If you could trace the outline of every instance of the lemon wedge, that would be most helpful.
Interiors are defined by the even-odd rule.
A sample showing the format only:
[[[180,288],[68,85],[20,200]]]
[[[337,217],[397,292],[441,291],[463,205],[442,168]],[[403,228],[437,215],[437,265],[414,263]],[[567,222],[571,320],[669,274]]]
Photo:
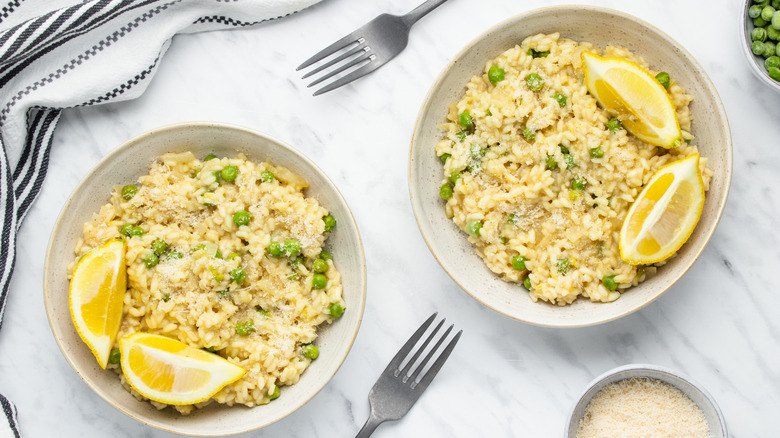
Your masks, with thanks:
[[[699,154],[697,153],[683,159],[671,163],[658,170],[652,177],[629,210],[621,228],[619,246],[621,258],[631,264],[646,264],[658,262],[671,256],[681,247],[690,236],[700,217],[705,199],[705,191],[699,166]]]
[[[105,369],[121,323],[123,299],[126,287],[125,243],[121,240],[114,240],[92,250],[83,256],[77,264],[72,275],[69,290],[69,304],[72,320],[79,335],[92,351],[101,367]]]
[[[608,112],[616,115],[626,129],[640,139],[650,144],[667,148],[673,148],[681,145],[682,137],[676,111],[666,90],[650,73],[635,63],[622,58],[609,58],[601,57],[591,52],[586,51],[581,54],[585,75],[585,83],[588,90]]]
[[[241,378],[245,373],[244,369],[215,354],[210,353],[164,336],[138,332],[120,339],[119,343],[122,370],[130,385],[143,396],[158,402],[174,405],[193,404],[207,400],[225,386]]]

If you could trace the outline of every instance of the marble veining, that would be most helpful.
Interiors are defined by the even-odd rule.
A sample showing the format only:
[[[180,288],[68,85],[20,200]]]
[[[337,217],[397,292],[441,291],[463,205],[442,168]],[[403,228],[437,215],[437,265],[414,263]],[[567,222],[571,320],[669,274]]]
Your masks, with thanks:
[[[780,95],[773,94],[751,75],[740,48],[738,1],[714,0],[705,7],[694,1],[660,0],[656,2],[601,0],[580,2],[622,10],[650,22],[686,47],[709,72],[729,115],[734,144],[734,174],[729,200],[716,233],[696,264],[668,293],[644,308],[622,319],[594,327],[564,330],[530,326],[505,317],[477,303],[445,274],[428,250],[416,226],[407,192],[409,141],[419,108],[438,73],[463,46],[499,21],[533,8],[568,3],[563,1],[451,0],[414,26],[408,48],[400,56],[371,75],[335,92],[313,98],[293,69],[308,56],[382,12],[406,13],[420,0],[326,0],[300,13],[250,29],[176,36],[144,96],[132,101],[65,111],[55,134],[49,173],[39,197],[21,226],[16,267],[0,340],[0,391],[16,403],[24,437],[166,437],[170,434],[142,425],[107,405],[76,376],[56,346],[44,312],[41,275],[49,235],[65,199],[89,169],[116,146],[149,129],[179,121],[214,120],[248,126],[288,142],[310,157],[332,178],[350,204],[362,234],[368,270],[368,294],[362,326],[349,356],[331,382],[302,409],[250,437],[353,437],[368,416],[368,390],[412,329],[435,310],[464,330],[464,337],[435,381],[404,420],[379,426],[375,437],[562,437],[570,408],[592,378],[614,367],[640,361],[673,368],[702,383],[720,404],[733,438],[777,436],[780,401],[780,303],[775,274],[780,262],[778,149]]]

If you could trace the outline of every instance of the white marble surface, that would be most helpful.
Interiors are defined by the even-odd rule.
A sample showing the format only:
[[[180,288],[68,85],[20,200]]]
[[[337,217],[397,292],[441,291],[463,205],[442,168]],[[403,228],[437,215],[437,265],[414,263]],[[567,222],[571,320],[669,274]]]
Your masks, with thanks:
[[[702,383],[720,404],[733,437],[777,436],[780,401],[780,297],[774,284],[780,259],[777,225],[780,95],[771,94],[750,74],[739,45],[738,0],[714,0],[705,8],[696,0],[627,1],[605,0],[584,2],[622,10],[654,24],[685,46],[710,73],[730,116],[734,145],[734,177],[728,204],[714,237],[695,266],[669,293],[632,315],[600,326],[565,330],[535,327],[509,319],[479,305],[450,279],[433,258],[420,235],[411,211],[407,183],[409,142],[417,112],[431,84],[450,58],[481,32],[509,16],[562,1],[451,0],[416,25],[406,51],[379,71],[347,87],[314,99],[293,71],[296,65],[323,46],[383,12],[402,13],[415,7],[419,0],[326,0],[302,13],[252,29],[177,36],[145,95],[135,101],[65,111],[55,136],[49,173],[41,194],[21,227],[15,274],[0,339],[0,391],[16,403],[24,437],[62,436],[163,437],[172,435],[142,425],[114,409],[90,391],[67,364],[54,341],[44,311],[42,291],[43,261],[50,231],[65,199],[83,175],[106,153],[129,138],[155,127],[180,121],[207,120],[230,122],[261,130],[293,144],[319,164],[338,185],[351,206],[364,240],[369,281],[363,324],[351,352],[330,384],[298,412],[249,437],[353,437],[368,416],[367,394],[382,369],[414,327],[436,310],[465,331],[449,362],[411,412],[402,421],[381,425],[374,436],[562,437],[569,408],[591,379],[612,367],[637,362],[652,363],[676,369]]]

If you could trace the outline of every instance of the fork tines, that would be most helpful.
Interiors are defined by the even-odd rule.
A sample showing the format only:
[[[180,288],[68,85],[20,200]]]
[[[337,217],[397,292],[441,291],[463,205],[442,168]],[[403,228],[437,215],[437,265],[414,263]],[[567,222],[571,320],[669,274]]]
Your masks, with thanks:
[[[384,373],[392,372],[395,377],[400,377],[405,384],[411,378],[410,388],[424,391],[442,367],[460,338],[462,330],[458,331],[445,347],[439,352],[438,356],[431,366],[426,369],[426,365],[432,359],[452,330],[454,325],[450,325],[438,339],[423,360],[412,369],[421,355],[436,336],[446,319],[441,320],[417,349],[408,361],[405,360],[414,347],[436,318],[438,313],[434,313],[422,324],[391,361]]]
[[[309,88],[331,79],[336,79],[313,93],[314,96],[325,93],[348,83],[378,68],[381,64],[373,61],[377,58],[373,53],[363,37],[358,36],[358,32],[356,31],[339,40],[317,53],[297,67],[296,72],[320,62],[314,69],[303,75],[302,79],[314,76],[321,72],[325,72],[318,78],[306,86]]]

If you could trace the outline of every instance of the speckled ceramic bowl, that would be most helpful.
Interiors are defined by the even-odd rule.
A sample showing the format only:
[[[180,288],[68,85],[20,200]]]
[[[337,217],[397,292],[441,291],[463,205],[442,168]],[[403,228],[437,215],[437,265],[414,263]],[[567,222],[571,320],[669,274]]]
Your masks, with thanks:
[[[660,296],[685,274],[699,256],[715,230],[726,202],[732,171],[732,141],[727,117],[717,92],[704,70],[692,56],[668,36],[649,24],[621,12],[590,6],[561,6],[535,10],[510,19],[488,30],[459,53],[438,78],[424,102],[414,132],[410,155],[410,193],[413,209],[421,232],[432,253],[447,272],[462,288],[483,304],[507,316],[533,324],[560,327],[585,326],[613,320],[637,310]],[[433,149],[443,134],[437,127],[446,120],[449,105],[462,97],[466,84],[473,75],[481,73],[486,62],[533,34],[559,32],[563,37],[592,43],[602,48],[609,44],[623,46],[644,58],[652,66],[666,71],[695,98],[690,107],[694,121],[693,131],[702,156],[708,157],[708,166],[714,173],[699,223],[690,238],[677,255],[658,271],[658,275],[624,293],[617,301],[606,304],[580,299],[568,306],[562,307],[532,301],[523,286],[505,282],[487,268],[465,236],[451,220],[446,217],[439,190],[443,177],[442,166]]]
[[[336,372],[348,354],[359,328],[365,301],[366,275],[362,244],[355,221],[344,199],[331,181],[313,162],[288,145],[261,133],[237,126],[214,123],[184,123],[156,129],[128,141],[109,154],[88,173],[65,204],[53,230],[46,258],[44,274],[44,295],[47,314],[56,341],[65,357],[76,372],[94,392],[120,411],[145,424],[174,433],[198,436],[213,436],[234,434],[254,430],[268,425],[288,415],[303,405],[321,390]],[[342,277],[344,299],[348,307],[343,316],[332,324],[321,325],[317,342],[321,355],[304,373],[296,385],[283,388],[281,397],[266,405],[250,408],[242,406],[229,407],[213,404],[184,417],[172,409],[157,410],[149,402],[137,400],[123,388],[114,372],[101,369],[89,349],[77,335],[69,314],[67,266],[73,259],[76,242],[82,233],[82,226],[110,199],[110,187],[124,184],[148,173],[150,164],[163,153],[191,151],[198,157],[212,152],[222,156],[235,156],[239,151],[255,162],[267,160],[290,169],[305,178],[311,185],[305,195],[315,198],[338,219],[338,225],[327,240],[326,247],[333,255]]]
[[[738,24],[742,42],[742,47],[747,59],[747,63],[750,69],[759,80],[773,90],[780,93],[780,82],[776,81],[770,77],[767,70],[764,65],[765,58],[755,55],[751,50],[752,40],[751,33],[754,28],[753,19],[749,18],[748,13],[748,9],[755,3],[751,0],[746,0],[740,14]]]
[[[619,367],[606,372],[592,381],[574,406],[566,422],[565,438],[575,438],[580,421],[585,412],[587,406],[596,394],[609,384],[631,378],[648,378],[660,380],[677,388],[689,397],[702,411],[710,429],[710,438],[728,438],[727,429],[723,415],[712,396],[700,385],[672,370],[654,365],[638,364],[632,364]]]

